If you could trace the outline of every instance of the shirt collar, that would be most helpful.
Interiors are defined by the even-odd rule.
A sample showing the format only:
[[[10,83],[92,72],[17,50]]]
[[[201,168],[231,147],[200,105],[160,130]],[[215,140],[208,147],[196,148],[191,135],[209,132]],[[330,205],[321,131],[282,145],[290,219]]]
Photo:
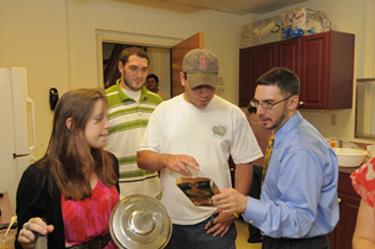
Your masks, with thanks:
[[[129,97],[129,96],[125,94],[120,85],[121,81],[121,79],[118,79],[116,82],[116,87],[119,94],[119,95],[121,102],[127,101],[129,100],[133,101],[135,100]],[[146,87],[144,85],[141,89],[140,103],[141,102],[143,102],[147,100],[148,96],[148,91]]]
[[[289,132],[302,122],[303,118],[301,114],[297,111],[284,123],[284,124],[281,128],[276,131],[275,136],[275,144],[277,144],[288,136]]]

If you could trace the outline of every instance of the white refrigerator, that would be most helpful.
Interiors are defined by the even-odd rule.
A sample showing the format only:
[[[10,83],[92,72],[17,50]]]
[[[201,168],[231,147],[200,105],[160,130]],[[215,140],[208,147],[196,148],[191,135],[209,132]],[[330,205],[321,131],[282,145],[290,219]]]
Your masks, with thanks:
[[[34,148],[36,143],[35,124],[35,112],[34,103],[27,93],[27,72],[26,68],[0,68],[0,115],[1,119],[0,124],[0,192],[7,191],[11,202],[11,207],[15,212],[15,202],[17,186],[21,176],[24,171],[30,164],[32,158],[31,153]]]

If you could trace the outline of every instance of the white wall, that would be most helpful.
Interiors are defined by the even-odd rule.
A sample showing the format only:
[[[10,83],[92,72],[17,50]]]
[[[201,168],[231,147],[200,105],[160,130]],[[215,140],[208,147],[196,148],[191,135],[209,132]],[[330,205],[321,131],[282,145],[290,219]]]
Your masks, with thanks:
[[[98,58],[97,35],[103,31],[124,34],[138,34],[151,37],[159,36],[173,38],[177,41],[186,38],[199,31],[204,32],[204,46],[214,51],[220,60],[221,71],[220,76],[224,78],[225,86],[224,97],[231,101],[237,102],[238,88],[238,59],[239,35],[241,16],[213,11],[180,6],[162,1],[152,0],[52,0],[0,0],[0,67],[19,66],[24,66],[28,68],[29,76],[29,94],[36,100],[37,118],[37,131],[38,145],[35,153],[38,157],[43,154],[46,148],[51,128],[51,120],[52,114],[48,106],[48,89],[53,86],[59,89],[60,95],[69,89],[81,87],[96,87],[100,86]]]
[[[183,8],[171,5],[170,3],[158,2],[158,7],[152,7],[144,5],[132,4],[132,2],[145,2],[143,1],[129,1],[101,0],[77,1],[71,0],[68,5],[69,30],[71,49],[71,64],[72,80],[73,84],[89,86],[95,85],[98,81],[96,73],[97,69],[95,35],[97,30],[109,30],[117,32],[138,33],[151,36],[160,36],[180,38],[181,39],[186,38],[199,31],[204,32],[204,43],[206,47],[212,50],[218,55],[221,65],[221,72],[228,87],[224,97],[232,101],[237,101],[238,55],[239,33],[241,17],[233,14],[226,14],[208,10],[203,10],[191,8]],[[80,65],[85,64],[85,69]]]
[[[149,47],[147,50],[148,54],[150,58],[150,72],[151,72],[157,75],[159,79],[159,90],[158,94],[164,98],[162,99],[169,99],[170,97],[171,89],[170,85],[171,81],[171,67],[169,67],[170,63],[171,63],[170,58],[170,49],[163,48]]]
[[[35,99],[37,111],[37,131],[38,145],[35,153],[38,157],[44,153],[51,129],[52,115],[48,105],[48,91],[50,87],[57,87],[61,94],[70,89],[80,87],[100,87],[97,36],[103,31],[124,36],[139,34],[146,37],[166,37],[178,41],[200,31],[204,33],[204,45],[218,55],[225,87],[224,97],[233,103],[238,103],[238,51],[240,40],[240,25],[255,20],[277,15],[280,11],[271,12],[266,15],[253,15],[241,16],[213,11],[180,6],[162,1],[150,0],[0,0],[0,67],[23,66],[28,67],[29,93]],[[324,11],[333,23],[336,30],[350,32],[356,34],[355,63],[355,78],[360,77],[363,69],[368,63],[363,61],[365,42],[364,35],[365,11],[372,13],[369,9],[373,8],[372,0],[340,0],[310,0],[296,6],[306,7]],[[350,138],[354,137],[354,108],[350,110],[330,111],[303,111],[304,116],[314,123],[325,136],[334,136]],[[330,125],[331,114],[337,114],[337,125]]]
[[[48,92],[50,87],[55,87],[59,89],[61,93],[66,91],[69,87],[68,81],[69,77],[68,61],[69,55],[68,50],[65,5],[65,1],[36,0],[32,1],[26,0],[0,0],[0,67],[8,67],[12,66],[25,67],[28,69],[28,90],[30,95],[34,100],[36,105],[37,147],[35,154],[39,156],[44,152],[50,134],[52,113],[49,108],[48,101]]]

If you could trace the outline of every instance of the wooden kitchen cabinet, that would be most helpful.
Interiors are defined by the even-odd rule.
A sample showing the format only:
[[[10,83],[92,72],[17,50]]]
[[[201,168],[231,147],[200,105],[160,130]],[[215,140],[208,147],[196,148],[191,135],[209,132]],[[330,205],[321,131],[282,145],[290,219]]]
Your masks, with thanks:
[[[360,198],[354,190],[351,183],[350,174],[355,170],[351,168],[340,168],[338,188],[339,203],[340,211],[340,219],[334,231],[333,230],[329,236],[330,246],[331,249],[352,249],[352,240],[354,232],[360,200]]]
[[[0,218],[0,225],[8,224],[10,221],[10,219],[13,214],[10,203],[9,196],[7,192],[3,192],[3,197],[0,198],[0,211],[1,209]]]
[[[258,77],[269,69],[275,66],[277,62],[277,49],[275,44],[271,43],[271,44],[262,45],[254,47],[242,49],[240,53],[240,75],[239,92],[240,106],[244,106],[246,107],[252,97],[255,90],[255,83]]]
[[[241,50],[239,57],[240,62],[239,65],[239,71],[240,75],[239,88],[240,89],[239,94],[239,105],[242,106],[246,107],[250,99],[250,94],[255,92],[255,84],[249,84],[255,80],[255,76],[257,75],[254,70],[255,70],[255,66],[256,64],[254,58],[255,57],[254,52],[257,50],[253,48],[246,48]]]
[[[328,109],[351,108],[352,104],[353,77],[354,57],[354,35],[335,31],[331,31],[302,37],[295,39],[276,42],[253,47],[240,49],[239,92],[239,102],[240,106],[246,106],[254,94],[256,83],[256,79],[265,72],[275,66],[281,66],[286,67],[296,72],[300,79],[301,83],[301,89],[300,98],[303,104],[300,108],[313,109]]]
[[[303,108],[326,109],[352,108],[353,82],[354,52],[354,35],[345,33],[331,31],[309,36],[302,37],[300,40],[301,44],[301,64],[302,68],[301,75],[301,97],[304,102]]]
[[[301,44],[299,40],[297,39],[293,39],[295,40],[289,40],[278,42],[277,43],[277,56],[278,54],[277,62],[276,66],[280,66],[288,68],[294,71],[298,75],[300,75],[301,71],[301,65],[300,50]]]

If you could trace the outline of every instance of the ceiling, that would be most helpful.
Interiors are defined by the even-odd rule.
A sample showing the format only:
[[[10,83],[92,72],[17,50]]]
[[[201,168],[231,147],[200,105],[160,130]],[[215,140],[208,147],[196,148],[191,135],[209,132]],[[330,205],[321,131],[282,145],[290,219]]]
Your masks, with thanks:
[[[257,14],[261,14],[275,10],[292,5],[303,2],[307,0],[163,0],[169,2],[178,3],[186,5],[205,8],[225,12],[233,13],[241,15],[251,14],[252,13]]]

